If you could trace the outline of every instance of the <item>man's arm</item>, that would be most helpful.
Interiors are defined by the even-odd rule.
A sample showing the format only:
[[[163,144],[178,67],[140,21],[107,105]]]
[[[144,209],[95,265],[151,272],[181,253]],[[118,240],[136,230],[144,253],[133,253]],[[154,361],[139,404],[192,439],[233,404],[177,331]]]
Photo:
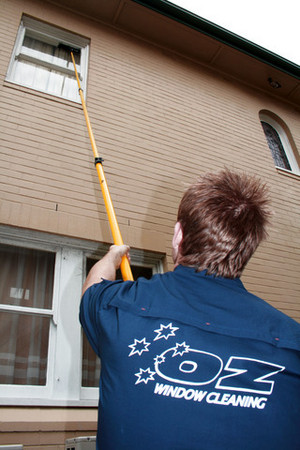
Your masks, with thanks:
[[[120,266],[123,256],[127,254],[127,257],[129,257],[129,246],[125,245],[118,246],[116,245],[112,245],[109,250],[107,254],[93,266],[88,275],[84,283],[82,291],[82,296],[88,288],[94,284],[102,281],[102,279],[113,281],[116,279],[116,271]]]

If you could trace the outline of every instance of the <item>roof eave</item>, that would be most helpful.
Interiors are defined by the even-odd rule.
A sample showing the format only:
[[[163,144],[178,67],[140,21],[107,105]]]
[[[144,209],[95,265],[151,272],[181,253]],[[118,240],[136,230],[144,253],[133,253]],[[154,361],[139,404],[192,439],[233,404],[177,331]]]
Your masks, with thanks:
[[[134,2],[151,9],[155,11],[202,33],[252,57],[281,71],[297,79],[300,79],[300,66],[268,50],[221,27],[182,8],[165,0],[133,0]]]

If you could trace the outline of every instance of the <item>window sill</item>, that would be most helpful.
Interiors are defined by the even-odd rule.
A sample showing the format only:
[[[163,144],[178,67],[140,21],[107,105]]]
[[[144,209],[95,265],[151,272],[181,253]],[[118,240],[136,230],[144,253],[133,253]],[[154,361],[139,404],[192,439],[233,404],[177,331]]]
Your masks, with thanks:
[[[300,174],[299,174],[292,172],[289,171],[281,168],[276,167],[277,173],[279,173],[281,175],[286,176],[290,178],[298,179],[299,181],[300,177]]]
[[[81,408],[84,407],[93,407],[98,408],[98,399],[93,399],[71,400],[65,400],[37,398],[32,398],[28,399],[24,398],[6,398],[2,397],[0,400],[0,406],[3,407],[7,406],[8,407],[18,407],[22,406],[32,407],[32,406],[37,407],[64,407],[62,408],[71,407]]]

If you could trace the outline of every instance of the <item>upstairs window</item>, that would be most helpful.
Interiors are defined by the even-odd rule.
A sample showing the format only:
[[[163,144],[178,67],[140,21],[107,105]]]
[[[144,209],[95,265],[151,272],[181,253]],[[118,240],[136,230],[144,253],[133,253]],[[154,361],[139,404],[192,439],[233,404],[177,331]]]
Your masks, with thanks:
[[[274,163],[277,168],[292,172],[296,174],[300,174],[299,166],[296,157],[293,147],[296,148],[290,136],[290,139],[284,129],[284,125],[280,119],[276,120],[273,115],[269,115],[265,113],[260,113],[260,117],[261,123]]]
[[[83,90],[85,91],[87,74],[88,48],[88,40],[82,37],[25,16],[23,16],[18,32],[15,45],[7,75],[6,80],[17,84],[53,95],[74,101],[80,102],[74,69],[69,48],[75,48],[74,56],[77,70],[80,77]]]
[[[276,166],[287,170],[291,171],[291,167],[287,157],[284,149],[279,135],[275,128],[272,127],[268,122],[262,121],[261,123],[266,137],[269,148],[270,148],[273,159]]]

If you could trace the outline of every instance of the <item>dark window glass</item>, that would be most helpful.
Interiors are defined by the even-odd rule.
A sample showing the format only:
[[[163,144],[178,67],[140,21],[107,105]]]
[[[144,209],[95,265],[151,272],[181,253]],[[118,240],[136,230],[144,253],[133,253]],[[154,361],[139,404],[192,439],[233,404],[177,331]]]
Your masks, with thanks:
[[[3,304],[48,309],[52,309],[52,300],[54,273],[55,254],[49,252],[0,244],[0,259],[1,263],[0,278],[0,303]]]
[[[288,160],[281,141],[280,137],[278,133],[271,125],[266,122],[262,121],[261,123],[267,140],[268,145],[270,149],[274,162],[277,167],[280,167],[291,171],[291,167]]]

